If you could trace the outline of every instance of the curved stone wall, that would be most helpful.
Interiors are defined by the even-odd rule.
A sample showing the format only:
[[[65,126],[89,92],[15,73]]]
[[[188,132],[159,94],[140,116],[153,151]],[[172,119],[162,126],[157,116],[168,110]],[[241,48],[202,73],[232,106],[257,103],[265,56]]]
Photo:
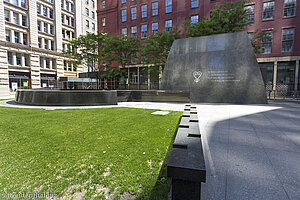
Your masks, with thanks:
[[[117,105],[117,91],[95,90],[51,90],[35,89],[37,90],[31,89],[18,89],[15,96],[15,102],[22,104],[34,105],[53,106],[83,106],[106,105]]]

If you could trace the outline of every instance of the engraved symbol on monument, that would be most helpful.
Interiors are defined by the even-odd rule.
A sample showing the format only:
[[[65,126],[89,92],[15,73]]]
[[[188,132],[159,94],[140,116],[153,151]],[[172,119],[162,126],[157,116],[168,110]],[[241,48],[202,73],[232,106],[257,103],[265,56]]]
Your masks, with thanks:
[[[194,70],[193,75],[195,79],[194,81],[197,83],[199,82],[202,75],[202,72],[200,71],[195,71]]]

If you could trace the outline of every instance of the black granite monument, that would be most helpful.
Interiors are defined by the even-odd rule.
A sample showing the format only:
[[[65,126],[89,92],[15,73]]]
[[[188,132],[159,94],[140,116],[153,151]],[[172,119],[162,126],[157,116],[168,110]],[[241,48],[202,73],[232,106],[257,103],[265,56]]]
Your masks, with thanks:
[[[162,78],[161,89],[166,90],[183,90],[190,91],[190,101],[194,103],[206,102],[211,103],[229,103],[252,104],[263,104],[267,102],[264,82],[250,41],[246,32],[231,33],[207,36],[183,39],[175,40],[169,54]]]

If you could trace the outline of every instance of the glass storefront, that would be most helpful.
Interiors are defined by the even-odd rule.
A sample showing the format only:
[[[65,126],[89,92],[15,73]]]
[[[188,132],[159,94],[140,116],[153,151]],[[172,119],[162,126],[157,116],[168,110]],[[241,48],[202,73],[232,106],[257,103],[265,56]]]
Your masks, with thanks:
[[[41,81],[40,79],[41,84],[41,88],[56,88],[57,86],[57,78],[56,74],[41,74]]]
[[[9,85],[10,91],[16,91],[18,89],[30,89],[31,87],[31,82],[30,78],[31,76],[29,72],[16,72],[10,71],[9,74]]]
[[[296,63],[295,61],[293,62],[278,62],[277,67],[277,80],[276,84],[279,89],[281,88],[279,87],[286,88],[287,91],[292,91],[294,90],[295,78],[295,69]]]

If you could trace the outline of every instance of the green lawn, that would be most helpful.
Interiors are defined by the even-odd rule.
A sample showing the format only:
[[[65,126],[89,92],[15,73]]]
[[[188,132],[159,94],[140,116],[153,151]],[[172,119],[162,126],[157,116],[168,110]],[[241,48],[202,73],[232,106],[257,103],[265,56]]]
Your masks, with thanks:
[[[9,99],[0,99],[0,101],[13,100],[13,98]]]
[[[84,109],[70,110],[58,110],[48,111],[40,109],[21,109],[0,107],[0,192],[5,193],[42,193],[47,192],[68,198],[105,199],[113,195],[116,200],[123,195],[130,199],[167,199],[170,181],[166,177],[166,163],[173,137],[182,112],[172,112],[165,116],[150,115],[154,110],[126,108]]]

